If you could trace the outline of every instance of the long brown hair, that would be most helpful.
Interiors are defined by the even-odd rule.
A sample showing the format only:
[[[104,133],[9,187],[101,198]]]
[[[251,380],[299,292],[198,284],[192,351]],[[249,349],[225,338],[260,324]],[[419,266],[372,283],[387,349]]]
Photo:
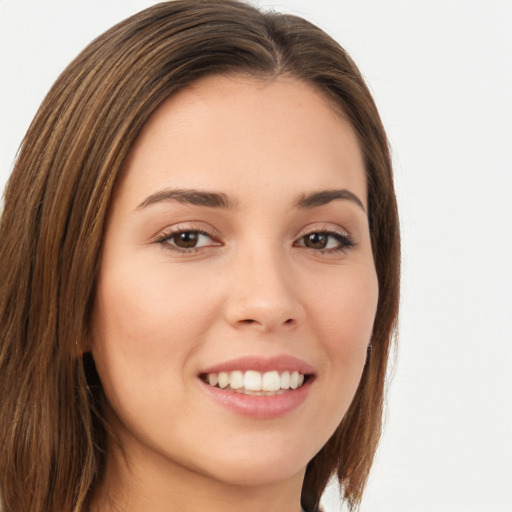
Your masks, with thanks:
[[[23,142],[5,194],[5,206],[0,227],[0,491],[4,512],[83,511],[101,478],[106,458],[106,435],[99,403],[88,387],[80,351],[89,335],[89,317],[94,294],[105,220],[114,186],[127,154],[148,117],[169,95],[208,74],[240,73],[268,79],[284,74],[313,84],[348,117],[358,137],[366,163],[370,229],[380,295],[369,356],[353,403],[334,435],[308,465],[302,493],[303,506],[315,510],[330,475],[337,474],[346,503],[355,508],[360,501],[380,435],[386,367],[398,309],[399,279],[399,229],[388,143],[375,104],[357,68],[345,51],[319,28],[295,16],[261,12],[237,0],[180,0],[158,4],[122,22],[92,42],[62,73],[43,102]]]

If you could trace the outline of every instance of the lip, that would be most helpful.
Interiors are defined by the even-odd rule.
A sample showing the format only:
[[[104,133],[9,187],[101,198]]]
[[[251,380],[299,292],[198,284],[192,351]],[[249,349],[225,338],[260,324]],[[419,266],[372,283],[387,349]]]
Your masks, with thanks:
[[[219,404],[237,414],[250,417],[256,419],[271,419],[283,416],[297,408],[305,401],[309,393],[313,379],[308,379],[300,388],[293,390],[289,390],[284,393],[268,396],[247,395],[214,387],[198,379],[202,387],[209,396],[211,398]]]
[[[276,370],[280,372],[287,371],[297,371],[305,375],[310,375],[315,373],[314,368],[305,362],[293,356],[287,355],[280,355],[271,357],[247,356],[226,361],[207,368],[199,372],[202,374],[237,371],[235,370],[245,371],[252,370],[264,373],[264,372]]]
[[[204,369],[198,377],[200,385],[210,398],[220,405],[237,414],[261,420],[277,418],[285,415],[300,407],[308,397],[315,374],[314,369],[307,363],[292,356],[282,355],[274,357],[265,358],[250,356],[230,360]],[[280,372],[287,371],[296,371],[309,376],[301,387],[294,390],[290,389],[283,393],[269,396],[246,395],[233,391],[211,386],[202,380],[199,376],[210,373],[230,372],[238,370],[242,371],[253,370],[263,372],[276,370]]]

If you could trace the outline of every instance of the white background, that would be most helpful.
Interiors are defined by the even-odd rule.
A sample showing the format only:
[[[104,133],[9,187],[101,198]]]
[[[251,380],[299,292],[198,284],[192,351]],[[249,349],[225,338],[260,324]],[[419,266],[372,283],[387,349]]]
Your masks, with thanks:
[[[369,83],[378,104],[392,144],[403,233],[403,285],[400,342],[394,378],[390,390],[385,432],[361,512],[512,512],[512,250],[512,0],[433,0],[427,1],[337,0],[258,2],[304,16],[334,36],[353,56]],[[93,37],[128,15],[154,3],[148,0],[0,0],[0,189],[4,188],[18,144],[44,95],[61,70]],[[340,509],[332,491],[324,499],[328,512]]]

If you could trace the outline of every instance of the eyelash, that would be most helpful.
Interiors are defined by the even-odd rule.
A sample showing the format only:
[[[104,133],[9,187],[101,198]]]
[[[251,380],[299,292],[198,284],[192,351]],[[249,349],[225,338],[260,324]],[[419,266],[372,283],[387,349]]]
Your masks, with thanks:
[[[177,253],[188,254],[198,252],[206,247],[195,247],[181,248],[171,243],[173,239],[175,240],[179,235],[192,234],[198,236],[198,237],[205,236],[216,242],[216,239],[214,235],[204,230],[187,227],[177,226],[163,233],[155,239],[155,242],[161,244],[166,250]],[[216,246],[222,245],[219,241],[214,244]]]
[[[327,229],[315,229],[301,236],[294,244],[294,246],[303,247],[317,253],[324,255],[335,254],[346,251],[354,247],[356,244],[352,237],[348,233]],[[324,235],[335,240],[338,244],[336,247],[317,249],[305,246],[305,243],[299,245],[299,241],[305,242],[306,237],[310,237],[313,235]]]
[[[347,251],[355,246],[356,244],[352,237],[348,233],[325,229],[315,229],[304,234],[292,245],[295,247],[302,247],[317,254],[328,255]],[[207,246],[181,248],[172,243],[172,240],[181,235],[193,235],[198,237],[205,236],[214,241],[214,246],[219,246],[223,244],[217,241],[214,235],[204,230],[187,227],[187,228],[177,226],[163,233],[155,239],[155,242],[161,244],[165,249],[175,253],[189,254],[198,252],[213,244],[205,245]],[[314,248],[306,246],[306,237],[313,235],[324,235],[337,242],[337,246],[328,248]],[[332,241],[328,240],[326,246]]]

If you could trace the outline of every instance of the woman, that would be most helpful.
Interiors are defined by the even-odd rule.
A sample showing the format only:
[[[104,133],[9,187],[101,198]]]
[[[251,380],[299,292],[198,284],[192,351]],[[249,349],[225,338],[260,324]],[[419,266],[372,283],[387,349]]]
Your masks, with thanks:
[[[0,362],[1,427],[0,492],[4,511],[211,510],[316,510],[328,479],[336,473],[346,502],[353,508],[359,504],[380,434],[385,371],[398,308],[399,243],[397,214],[387,142],[375,105],[354,63],[334,41],[310,23],[292,16],[264,13],[237,1],[178,1],[159,4],[122,22],[91,43],[61,75],[43,103],[26,136],[6,191],[0,235],[0,323],[2,331]]]

